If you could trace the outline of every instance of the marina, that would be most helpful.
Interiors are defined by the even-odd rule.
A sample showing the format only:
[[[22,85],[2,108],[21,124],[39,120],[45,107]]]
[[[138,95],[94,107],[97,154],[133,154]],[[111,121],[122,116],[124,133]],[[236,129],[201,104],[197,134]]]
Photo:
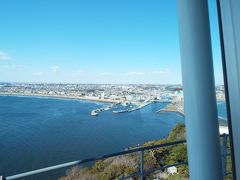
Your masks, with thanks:
[[[117,104],[118,104],[117,102],[116,104],[112,104],[108,106],[96,109],[92,110],[91,113],[92,116],[98,116],[99,114],[100,113],[104,111],[107,111],[111,109]]]
[[[92,116],[98,116],[101,112],[109,110],[118,105],[121,106],[119,109],[115,110],[112,111],[113,114],[126,113],[133,112],[141,109],[153,103],[167,103],[171,102],[170,100],[166,101],[158,100],[150,100],[148,99],[141,103],[137,102],[138,103],[124,102],[120,103],[112,104],[109,106],[97,109],[92,110],[91,113]],[[127,109],[123,109],[121,108],[126,108],[127,106]]]

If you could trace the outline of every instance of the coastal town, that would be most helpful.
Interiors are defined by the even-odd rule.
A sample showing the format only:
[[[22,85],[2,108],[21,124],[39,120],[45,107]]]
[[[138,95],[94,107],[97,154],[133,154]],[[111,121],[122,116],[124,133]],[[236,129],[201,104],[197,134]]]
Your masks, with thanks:
[[[17,83],[0,83],[0,94],[16,94],[25,95],[48,96],[54,96],[74,98],[86,99],[98,101],[109,102],[133,102],[133,103],[146,101],[144,100],[149,99],[156,99],[160,100],[173,99],[182,99],[182,89],[181,85],[129,85],[97,84],[39,84]]]
[[[0,83],[0,94],[13,94],[36,96],[50,96],[74,98],[85,99],[97,101],[110,102],[130,102],[134,103],[143,102],[148,99],[157,100],[168,101],[170,100],[175,102],[183,99],[183,90],[182,85],[164,85],[130,84],[82,84],[51,84],[45,83],[41,84],[29,83]],[[225,101],[224,92],[224,85],[220,85],[216,87],[216,95],[218,101]]]
[[[0,83],[0,95],[12,95],[35,96],[57,97],[60,98],[69,98],[87,100],[94,101],[107,102],[111,103],[111,105],[97,109],[92,110],[91,115],[95,116],[99,114],[100,112],[111,109],[114,105],[120,104],[124,106],[129,106],[131,107],[123,110],[113,111],[113,113],[117,113],[130,112],[140,109],[154,102],[165,102],[170,103],[166,108],[159,111],[160,112],[166,111],[164,112],[172,111],[177,112],[183,115],[183,90],[182,85],[166,85],[128,84],[61,84],[49,84],[45,83],[41,84],[29,83]],[[220,85],[216,87],[216,97],[218,101],[225,101],[224,90],[224,86]]]

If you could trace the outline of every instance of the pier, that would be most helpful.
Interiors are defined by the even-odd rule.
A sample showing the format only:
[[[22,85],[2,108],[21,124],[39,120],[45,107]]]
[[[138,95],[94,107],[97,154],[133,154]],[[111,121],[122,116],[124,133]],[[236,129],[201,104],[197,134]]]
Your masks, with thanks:
[[[173,101],[169,99],[158,100],[146,99],[145,101],[141,103],[139,102],[131,102],[127,105],[125,105],[123,101],[122,103],[120,102],[112,104],[109,106],[92,110],[91,115],[94,116],[98,116],[101,112],[109,110],[113,108],[114,106],[121,105],[125,107],[130,106],[128,105],[135,104],[136,106],[137,107],[126,109],[117,110],[111,111],[115,114],[124,113],[133,112],[141,109],[153,103],[170,103]]]
[[[120,113],[124,113],[136,111],[141,109],[155,102],[155,100],[145,100],[144,102],[136,107],[133,107],[135,108],[124,110],[114,111],[112,112],[116,114]]]
[[[120,103],[114,103],[116,104],[112,104],[108,106],[96,109],[92,110],[91,113],[92,116],[98,116],[101,112],[106,111],[111,109],[115,106],[119,104]]]

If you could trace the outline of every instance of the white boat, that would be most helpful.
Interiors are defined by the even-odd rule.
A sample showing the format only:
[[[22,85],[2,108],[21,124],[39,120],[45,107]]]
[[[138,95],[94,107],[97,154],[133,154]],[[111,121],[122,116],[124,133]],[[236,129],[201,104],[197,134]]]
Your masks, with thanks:
[[[98,113],[97,113],[94,109],[91,113],[92,116],[98,116],[100,114]]]
[[[107,107],[103,109],[106,111],[112,109],[109,107]]]

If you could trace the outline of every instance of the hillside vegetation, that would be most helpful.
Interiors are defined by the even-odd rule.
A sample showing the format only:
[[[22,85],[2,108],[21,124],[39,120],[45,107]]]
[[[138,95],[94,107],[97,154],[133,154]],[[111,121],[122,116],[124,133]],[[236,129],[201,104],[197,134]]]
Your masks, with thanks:
[[[133,154],[123,155],[98,161],[91,167],[85,168],[78,166],[74,167],[67,171],[67,175],[65,177],[61,177],[60,180],[111,180],[118,179],[136,172],[139,172],[139,153],[131,153]],[[179,162],[187,162],[187,148],[185,143],[177,145],[166,147],[145,151],[144,157],[145,159],[145,170],[152,168],[162,167],[166,165],[173,164]],[[188,165],[183,165],[178,167],[177,168],[177,173],[173,174],[168,174],[167,170],[163,171],[158,171],[145,177],[150,180],[159,178],[160,179],[178,180],[185,179],[189,179]],[[162,139],[155,141],[146,142],[143,146],[148,146],[162,144],[174,141],[177,141],[186,139],[185,134],[185,124],[179,124],[175,126],[166,139]],[[229,155],[227,158],[227,172],[231,172],[231,160]],[[232,179],[232,175],[228,175],[225,179]],[[230,153],[229,149],[230,145],[228,140],[228,153]],[[135,146],[131,148],[136,148]],[[135,179],[139,179],[138,177]]]

